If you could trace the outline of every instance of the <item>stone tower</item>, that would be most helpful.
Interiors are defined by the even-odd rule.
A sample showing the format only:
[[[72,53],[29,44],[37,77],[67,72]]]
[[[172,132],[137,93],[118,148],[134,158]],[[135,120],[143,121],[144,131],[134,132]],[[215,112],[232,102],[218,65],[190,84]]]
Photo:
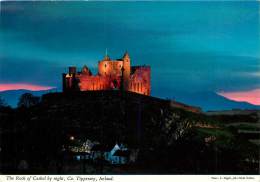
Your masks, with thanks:
[[[128,52],[126,51],[122,59],[123,61],[123,70],[124,68],[123,74],[124,86],[124,90],[128,90],[129,86],[130,76],[131,67],[130,62],[130,58]]]

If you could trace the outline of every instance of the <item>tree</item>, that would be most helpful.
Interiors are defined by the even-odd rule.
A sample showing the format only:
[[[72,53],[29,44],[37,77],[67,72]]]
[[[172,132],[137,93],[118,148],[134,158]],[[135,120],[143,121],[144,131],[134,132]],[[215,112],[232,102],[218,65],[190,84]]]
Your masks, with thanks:
[[[41,98],[31,95],[33,94],[27,93],[23,93],[25,94],[22,94],[20,98],[18,103],[18,107],[27,107],[27,108],[35,105],[39,103],[40,99]]]
[[[3,98],[1,96],[0,99],[0,109],[2,107],[6,107],[7,105]]]

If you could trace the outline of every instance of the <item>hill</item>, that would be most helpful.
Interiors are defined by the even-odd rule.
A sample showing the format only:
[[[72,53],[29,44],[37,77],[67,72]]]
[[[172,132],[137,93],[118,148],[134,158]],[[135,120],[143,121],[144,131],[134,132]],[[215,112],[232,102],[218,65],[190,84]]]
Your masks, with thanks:
[[[79,143],[87,140],[96,141],[106,145],[113,145],[117,143],[123,143],[130,149],[139,151],[137,162],[120,168],[121,173],[145,173],[150,174],[154,172],[160,173],[177,174],[184,173],[188,174],[223,173],[239,173],[243,172],[254,173],[258,171],[257,165],[259,164],[258,147],[243,138],[237,139],[237,132],[229,129],[221,121],[199,112],[191,112],[190,106],[180,107],[180,102],[176,105],[172,101],[128,92],[112,91],[53,93],[45,94],[38,105],[27,108],[22,107],[16,109],[4,108],[0,109],[1,145],[5,170],[10,173],[15,172],[17,162],[24,158],[31,164],[30,172],[48,173],[53,172],[49,166],[52,160],[71,168],[69,154],[63,154],[68,151],[71,137]],[[114,173],[115,166],[108,166],[108,173]],[[251,163],[258,160],[258,163]]]
[[[260,106],[249,104],[251,103],[242,102],[238,102],[230,100],[213,92],[190,92],[184,91],[186,92],[174,90],[170,91],[166,89],[164,90],[160,90],[160,94],[155,91],[154,91],[153,95],[163,99],[165,95],[169,95],[171,100],[176,100],[176,101],[184,103],[188,105],[200,107],[203,111],[219,111],[223,110],[242,109],[260,109]],[[13,90],[0,92],[0,96],[7,102],[7,104],[14,108],[17,107],[17,103],[19,99],[20,96],[25,93],[30,93],[36,96],[40,96],[44,94],[49,93],[55,92],[57,91],[53,89],[51,90],[41,91],[19,90]]]

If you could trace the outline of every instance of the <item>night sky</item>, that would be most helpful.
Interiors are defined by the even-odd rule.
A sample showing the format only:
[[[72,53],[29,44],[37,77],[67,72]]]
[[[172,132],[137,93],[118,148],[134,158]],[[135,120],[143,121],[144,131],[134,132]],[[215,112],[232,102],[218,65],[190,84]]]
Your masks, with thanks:
[[[211,92],[218,93],[234,100],[246,101],[255,104],[260,104],[260,32],[260,2],[21,2],[1,2],[0,43],[0,91],[14,89],[42,90],[54,87],[61,91],[61,74],[66,71],[66,67],[73,65],[80,67],[86,65],[96,73],[98,61],[104,58],[106,47],[111,58],[121,58],[124,52],[128,50],[133,65],[150,65],[152,69],[152,95],[164,98],[174,98],[173,92],[187,92],[191,93],[204,92]]]

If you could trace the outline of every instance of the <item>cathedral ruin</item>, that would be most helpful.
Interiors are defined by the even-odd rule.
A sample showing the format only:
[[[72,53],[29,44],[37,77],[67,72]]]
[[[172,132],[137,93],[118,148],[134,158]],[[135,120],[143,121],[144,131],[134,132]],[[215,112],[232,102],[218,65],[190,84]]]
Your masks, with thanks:
[[[150,80],[151,70],[150,66],[131,66],[131,62],[129,54],[126,52],[121,59],[111,60],[107,54],[104,59],[98,62],[98,71],[97,75],[93,75],[89,68],[85,65],[79,73],[76,67],[69,67],[69,73],[63,73],[63,92],[74,91],[84,91],[107,90],[122,90],[129,91],[145,95],[150,95],[151,91],[151,82]]]

